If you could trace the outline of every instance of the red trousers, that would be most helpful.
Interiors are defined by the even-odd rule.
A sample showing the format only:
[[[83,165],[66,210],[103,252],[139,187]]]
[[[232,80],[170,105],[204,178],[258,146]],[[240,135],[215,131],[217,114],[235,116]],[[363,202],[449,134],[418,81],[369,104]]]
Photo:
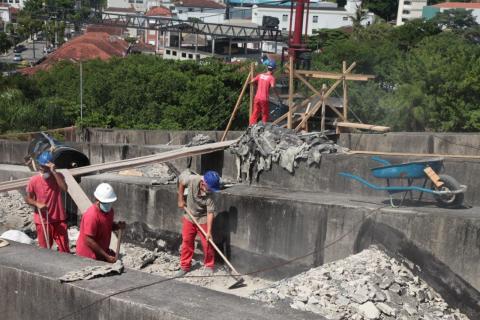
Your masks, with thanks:
[[[191,267],[191,261],[193,256],[194,250],[194,243],[196,235],[199,233],[204,253],[204,266],[210,268],[214,269],[214,258],[215,256],[213,247],[209,243],[199,229],[194,223],[183,217],[182,236],[182,242],[180,262],[182,270],[189,271]],[[207,224],[201,224],[202,229],[207,233]]]
[[[47,224],[45,223],[47,233],[49,240],[49,247],[51,248],[54,239],[57,245],[59,253],[60,252],[70,253],[68,235],[67,228],[67,224],[64,222],[56,222],[52,223],[49,223],[47,228]],[[44,232],[41,224],[36,224],[37,237],[39,244],[39,246],[43,248],[47,248],[47,242],[44,236]]]
[[[258,118],[261,116],[262,122],[264,123],[268,122],[269,116],[269,101],[267,100],[259,100],[255,99],[254,102],[253,109],[249,122],[250,125],[254,125],[258,122]]]

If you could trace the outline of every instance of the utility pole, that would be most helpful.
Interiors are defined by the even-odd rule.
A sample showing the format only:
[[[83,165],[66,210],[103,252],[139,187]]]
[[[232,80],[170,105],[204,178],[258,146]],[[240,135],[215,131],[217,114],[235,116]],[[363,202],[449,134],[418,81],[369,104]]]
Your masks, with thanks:
[[[81,60],[80,62],[80,113],[81,125],[83,125],[83,65]]]

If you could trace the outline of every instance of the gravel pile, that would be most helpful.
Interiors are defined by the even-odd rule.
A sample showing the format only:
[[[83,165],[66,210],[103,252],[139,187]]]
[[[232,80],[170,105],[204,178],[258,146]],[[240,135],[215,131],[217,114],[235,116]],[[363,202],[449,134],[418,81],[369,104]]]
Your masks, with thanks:
[[[265,301],[272,304],[279,303],[288,303],[292,308],[319,314],[329,319],[344,319],[359,320],[368,319],[437,320],[441,319],[456,320],[468,320],[468,318],[458,310],[450,308],[440,295],[431,288],[421,279],[413,274],[408,264],[400,262],[390,257],[374,246],[360,253],[338,261],[315,268],[291,278],[282,280],[268,288],[255,291],[249,298]]]
[[[33,220],[32,208],[25,203],[24,196],[18,191],[14,190],[12,191],[4,192],[0,193],[0,231],[5,231],[11,229],[22,231],[32,237],[35,233],[35,228]]]

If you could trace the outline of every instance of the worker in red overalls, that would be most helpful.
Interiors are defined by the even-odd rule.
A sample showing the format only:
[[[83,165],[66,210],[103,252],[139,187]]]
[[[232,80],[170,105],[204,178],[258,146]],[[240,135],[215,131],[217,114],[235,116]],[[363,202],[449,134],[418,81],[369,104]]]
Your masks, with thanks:
[[[271,60],[267,63],[267,72],[257,75],[250,83],[257,83],[257,91],[255,96],[254,101],[253,111],[250,118],[249,123],[250,126],[254,125],[258,122],[258,118],[261,116],[262,121],[265,125],[269,118],[269,91],[272,87],[278,98],[278,93],[275,88],[275,79],[273,75],[276,65],[275,61]]]
[[[50,151],[44,151],[36,160],[40,174],[30,178],[26,189],[27,195],[25,200],[30,205],[35,207],[33,219],[36,227],[38,243],[41,248],[51,248],[54,239],[59,251],[70,253],[66,219],[67,221],[67,217],[63,206],[62,197],[62,192],[67,192],[67,186],[63,175],[55,170],[55,165],[52,161],[52,155]]]
[[[79,237],[76,244],[76,255],[98,260],[105,261],[111,263],[116,263],[115,253],[109,248],[112,230],[125,229],[126,224],[122,221],[114,222],[114,211],[112,207],[117,197],[111,185],[107,183],[100,183],[97,187],[94,193],[96,200],[87,210],[83,215],[81,220]]]

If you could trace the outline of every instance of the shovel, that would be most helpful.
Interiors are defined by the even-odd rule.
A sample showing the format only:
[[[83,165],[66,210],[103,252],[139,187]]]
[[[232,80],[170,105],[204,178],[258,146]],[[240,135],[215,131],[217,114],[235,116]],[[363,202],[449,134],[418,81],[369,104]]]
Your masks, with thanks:
[[[121,241],[122,239],[123,229],[119,229],[118,232],[118,237],[116,246],[115,259],[117,261],[119,257]]]
[[[228,287],[228,289],[234,289],[239,288],[245,286],[244,281],[244,280],[240,275],[240,274],[233,266],[220,250],[216,245],[210,237],[208,240],[209,242],[215,250],[222,258],[229,267],[236,275],[230,273],[230,276],[235,279],[235,283]],[[207,234],[199,224],[198,222],[191,212],[187,207],[184,207],[184,209],[187,214],[194,223],[199,229],[206,239]]]
[[[42,226],[42,228],[44,236],[44,240],[46,241],[47,247],[49,249],[51,249],[49,239],[49,231],[45,228],[49,228],[48,214],[49,214],[47,209],[46,216],[47,221],[46,224],[45,224],[43,219],[41,210],[38,210],[38,215],[39,215]]]

